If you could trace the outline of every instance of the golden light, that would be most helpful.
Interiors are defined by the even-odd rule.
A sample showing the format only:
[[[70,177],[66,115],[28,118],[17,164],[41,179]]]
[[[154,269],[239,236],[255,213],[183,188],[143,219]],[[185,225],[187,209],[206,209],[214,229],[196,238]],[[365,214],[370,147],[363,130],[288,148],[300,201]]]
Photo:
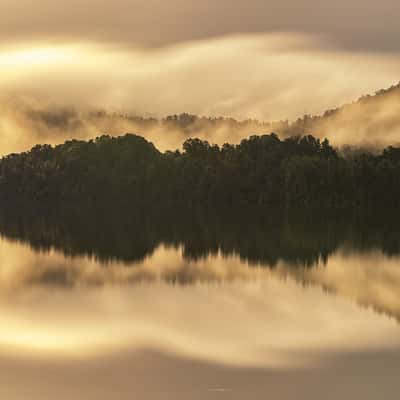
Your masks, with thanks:
[[[62,47],[48,47],[26,48],[15,50],[0,51],[0,67],[24,67],[40,66],[52,64],[63,63],[67,61],[71,58],[73,52],[71,48],[67,48],[60,46]]]

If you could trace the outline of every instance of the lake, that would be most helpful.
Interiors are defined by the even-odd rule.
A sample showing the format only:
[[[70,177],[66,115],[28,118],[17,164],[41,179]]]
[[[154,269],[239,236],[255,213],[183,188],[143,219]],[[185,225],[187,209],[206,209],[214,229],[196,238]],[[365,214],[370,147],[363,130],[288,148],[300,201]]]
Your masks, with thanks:
[[[277,212],[255,213],[240,212],[214,215],[189,214],[184,218],[175,216],[99,212],[66,212],[62,214],[10,212],[0,217],[0,396],[6,400],[110,399],[397,399],[400,388],[398,373],[400,362],[400,237],[397,231],[397,219],[336,218],[290,218]]]

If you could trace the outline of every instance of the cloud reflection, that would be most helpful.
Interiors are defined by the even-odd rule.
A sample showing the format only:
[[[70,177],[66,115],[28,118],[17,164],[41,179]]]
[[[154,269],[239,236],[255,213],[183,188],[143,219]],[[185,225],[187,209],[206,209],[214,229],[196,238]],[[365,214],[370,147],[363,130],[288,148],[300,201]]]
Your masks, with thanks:
[[[130,268],[118,263],[102,265],[85,258],[68,259],[56,252],[38,255],[27,247],[20,244],[2,241],[0,316],[0,351],[35,356],[45,354],[56,357],[92,357],[125,350],[152,349],[183,357],[232,366],[288,368],[315,365],[319,363],[319,354],[330,352],[397,348],[400,344],[397,323],[368,309],[362,309],[345,298],[327,295],[320,287],[302,287],[293,279],[282,279],[280,268],[276,271],[251,267],[233,257],[224,258],[217,256],[195,262],[182,261],[180,253],[175,249],[159,248],[152,257]],[[178,277],[180,273],[195,277],[190,286],[167,284],[171,276]],[[61,284],[66,279],[69,284],[68,290]]]

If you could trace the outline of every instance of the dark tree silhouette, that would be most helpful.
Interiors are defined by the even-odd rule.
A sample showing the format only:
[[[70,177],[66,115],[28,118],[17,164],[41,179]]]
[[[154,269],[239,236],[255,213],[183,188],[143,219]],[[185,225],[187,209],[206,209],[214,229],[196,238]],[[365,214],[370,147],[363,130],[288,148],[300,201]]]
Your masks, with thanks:
[[[292,137],[282,140],[274,133],[267,135],[250,137],[241,141],[239,145],[226,144],[220,147],[199,139],[189,139],[184,142],[182,151],[162,153],[142,137],[130,134],[119,137],[102,136],[90,141],[70,140],[59,146],[37,145],[28,152],[6,156],[0,160],[0,198],[4,201],[23,201],[58,202],[68,204],[107,201],[124,202],[132,205],[173,206],[210,206],[246,205],[337,209],[383,207],[398,208],[398,200],[400,193],[400,148],[389,147],[380,154],[361,153],[346,157],[339,155],[326,138],[322,141],[310,135]]]

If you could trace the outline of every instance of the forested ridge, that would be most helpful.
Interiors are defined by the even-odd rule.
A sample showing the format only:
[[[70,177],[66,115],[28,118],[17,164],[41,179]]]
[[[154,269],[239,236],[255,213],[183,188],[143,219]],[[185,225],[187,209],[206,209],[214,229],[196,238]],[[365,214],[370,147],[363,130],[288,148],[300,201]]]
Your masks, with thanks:
[[[127,134],[119,137],[102,136],[90,141],[71,140],[57,146],[37,145],[28,152],[8,155],[0,160],[0,198],[4,201],[31,201],[71,203],[109,201],[120,201],[135,205],[167,206],[228,205],[245,204],[261,206],[268,205],[305,208],[316,207],[330,208],[385,207],[397,208],[400,194],[400,148],[389,147],[379,154],[360,152],[344,156],[331,146],[328,140],[321,141],[313,136],[295,136],[281,140],[276,134],[249,137],[237,145],[225,144],[221,147],[199,139],[186,139],[181,151],[161,153],[153,144],[138,135]]]
[[[138,132],[164,149],[175,149],[186,139],[196,137],[223,145],[225,141],[237,143],[251,134],[261,135],[267,132],[275,132],[282,138],[310,134],[321,139],[327,135],[331,141],[340,146],[346,143],[367,149],[382,149],[387,145],[399,144],[400,118],[400,83],[389,88],[378,91],[371,95],[362,96],[357,100],[326,111],[318,115],[307,114],[294,120],[280,120],[262,121],[255,119],[238,120],[231,117],[195,115],[188,113],[175,114],[163,117],[155,117],[132,114],[128,112],[112,112],[105,110],[85,110],[69,106],[51,106],[39,103],[34,106],[22,101],[13,106],[12,115],[16,115],[11,125],[16,125],[23,132],[29,133],[27,143],[35,143],[49,142],[57,144],[73,137],[86,140],[100,132],[106,132],[115,137],[122,132]]]

